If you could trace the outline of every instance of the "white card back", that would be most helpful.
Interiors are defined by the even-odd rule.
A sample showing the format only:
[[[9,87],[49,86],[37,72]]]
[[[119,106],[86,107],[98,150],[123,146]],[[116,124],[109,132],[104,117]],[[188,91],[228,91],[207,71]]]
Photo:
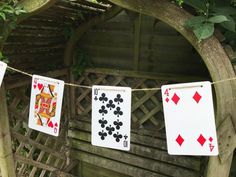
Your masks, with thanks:
[[[216,131],[214,111],[213,104],[211,84],[210,82],[193,82],[195,83],[178,84],[166,85],[162,86],[162,97],[163,101],[165,122],[167,139],[168,154],[179,155],[197,155],[214,156],[218,155],[218,147]]]

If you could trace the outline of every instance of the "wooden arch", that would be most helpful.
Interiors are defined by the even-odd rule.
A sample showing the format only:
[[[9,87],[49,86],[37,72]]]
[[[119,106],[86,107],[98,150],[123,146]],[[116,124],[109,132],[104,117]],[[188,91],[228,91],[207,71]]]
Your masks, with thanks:
[[[108,0],[111,2],[121,7],[144,14],[154,17],[166,23],[177,30],[179,32],[187,39],[198,52],[202,58],[206,65],[211,75],[213,81],[223,80],[229,78],[235,77],[235,73],[232,65],[229,58],[225,52],[222,46],[218,40],[214,36],[210,38],[199,43],[193,33],[189,30],[185,28],[185,22],[193,16],[183,9],[178,7],[169,0]],[[217,101],[217,116],[216,120],[218,131],[217,129],[220,145],[220,153],[219,157],[211,157],[208,166],[207,177],[225,177],[229,175],[230,168],[233,154],[236,144],[236,136],[235,132],[236,128],[236,81],[229,81],[214,85],[216,93]]]
[[[176,6],[168,0],[108,0],[111,2],[121,7],[154,17],[170,25],[182,34],[194,47],[198,52],[204,61],[211,75],[213,81],[221,80],[235,77],[235,73],[228,57],[220,43],[215,37],[212,37],[199,43],[193,33],[184,27],[185,21],[192,17],[191,15],[183,9]],[[221,142],[220,149],[220,156],[210,158],[208,168],[207,177],[226,177],[229,173],[232,157],[232,153],[235,148],[236,142],[236,109],[234,109],[236,101],[236,81],[230,81],[214,85],[216,91],[217,101],[217,121],[219,141]],[[68,65],[73,55],[72,53],[82,33],[87,29],[101,21],[109,18],[103,16],[98,19],[93,20],[84,25],[84,29],[81,29],[81,25],[76,31],[76,34],[69,39],[65,52],[65,61]],[[30,14],[34,14],[46,9],[55,3],[55,0],[22,0],[22,6],[26,8]],[[111,17],[119,12],[120,9],[116,9],[107,16]],[[12,162],[8,162],[8,158],[2,158],[3,161],[6,161],[7,166],[9,167]],[[0,141],[3,143],[9,142],[9,140],[0,137]],[[6,174],[11,174],[12,173],[10,169],[11,168],[6,168]],[[2,115],[2,119],[6,118],[8,115]],[[3,90],[1,88],[1,94],[5,95]],[[7,155],[7,151],[1,155]],[[6,110],[6,107],[0,109]],[[4,44],[0,44],[0,48]],[[9,175],[14,177],[15,175]]]

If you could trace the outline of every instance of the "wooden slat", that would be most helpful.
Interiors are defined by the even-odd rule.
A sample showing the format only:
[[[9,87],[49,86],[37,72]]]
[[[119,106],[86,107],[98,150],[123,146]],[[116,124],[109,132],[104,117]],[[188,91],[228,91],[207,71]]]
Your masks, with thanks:
[[[21,133],[17,133],[17,132],[13,130],[15,129],[11,130],[11,132],[12,136],[16,138],[20,141],[26,143],[24,144],[28,144],[34,146],[42,151],[49,153],[60,159],[65,160],[66,160],[66,159],[65,155],[63,155],[59,152],[57,152],[51,148],[48,147],[41,144],[36,141],[30,139],[25,136],[20,134]]]
[[[133,77],[151,79],[166,80],[170,81],[183,82],[187,82],[197,80],[204,80],[209,79],[209,78],[196,75],[192,76],[187,75],[169,74],[158,73],[148,72],[143,72],[141,71],[137,72],[126,70],[111,69],[103,68],[90,68],[86,69],[86,72],[92,72],[100,74],[111,74],[115,76],[122,76]]]
[[[71,153],[71,157],[82,160],[85,162],[95,165],[99,167],[106,168],[117,172],[121,172],[127,175],[138,177],[142,177],[146,176],[151,177],[168,177],[165,175],[159,174],[135,167],[136,166],[130,166],[130,165],[114,161],[104,158],[100,156],[95,156],[88,153],[82,151],[78,151],[72,150]]]
[[[165,140],[161,140],[157,138],[153,138],[148,136],[143,135],[139,135],[135,133],[131,133],[131,148],[130,153],[135,154],[139,156],[147,157],[153,159],[166,162],[167,163],[173,164],[187,168],[197,170],[199,170],[200,166],[200,160],[197,158],[184,157],[176,156],[169,156],[166,151],[166,142]],[[80,126],[75,126],[81,128],[78,130],[74,129],[69,131],[68,134],[69,137],[79,141],[82,141],[91,142],[91,135],[86,132],[90,132],[90,124],[86,124],[85,122],[78,122],[77,125],[80,124]],[[70,125],[75,125],[71,121]]]
[[[158,173],[164,174],[168,176],[172,176],[180,177],[184,174],[189,177],[197,176],[198,173],[187,169],[183,168],[180,170],[178,166],[175,166],[170,164],[164,163],[166,162],[156,160],[148,159],[144,157],[137,156],[137,154],[133,154],[127,153],[121,151],[117,151],[109,149],[104,148],[100,148],[93,146],[91,146],[91,144],[81,141],[76,140],[76,141],[72,140],[72,147],[85,152],[94,154],[109,159],[113,159],[111,160],[116,161],[140,168]]]
[[[81,162],[80,168],[78,170],[77,174],[81,173],[80,174],[80,176],[93,177],[122,177],[130,177],[132,176],[127,176],[121,173],[123,172],[120,172],[120,173],[112,171],[108,169],[89,164],[90,163]]]
[[[35,167],[43,169],[54,172],[54,171],[58,173],[60,176],[60,174],[65,175],[68,177],[77,177],[73,175],[62,171],[61,170],[56,168],[49,165],[44,164],[33,160],[28,159],[18,155],[13,156],[19,161],[23,163],[30,164],[34,165]]]

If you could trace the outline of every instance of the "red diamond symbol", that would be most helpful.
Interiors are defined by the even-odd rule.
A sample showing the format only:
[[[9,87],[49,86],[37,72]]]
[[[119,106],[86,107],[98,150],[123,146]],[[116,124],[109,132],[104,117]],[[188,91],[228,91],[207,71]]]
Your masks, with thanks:
[[[171,98],[173,102],[177,105],[177,103],[178,103],[180,99],[176,93],[175,93],[172,98]]]
[[[181,146],[184,141],[184,139],[180,136],[182,135],[178,135],[177,139],[176,137],[176,142]]]
[[[197,140],[201,145],[202,147],[206,141],[206,140],[201,133]]]
[[[209,141],[212,142],[213,140],[212,136],[211,138],[210,136]]]
[[[202,97],[197,91],[196,91],[193,97],[194,101],[195,100],[198,104],[199,102]]]
[[[167,98],[164,100],[168,103],[169,102],[169,98]]]

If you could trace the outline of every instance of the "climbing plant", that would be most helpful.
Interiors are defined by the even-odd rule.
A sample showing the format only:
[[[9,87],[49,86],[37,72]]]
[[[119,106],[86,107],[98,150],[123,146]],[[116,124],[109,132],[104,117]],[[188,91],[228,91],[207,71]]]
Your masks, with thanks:
[[[74,59],[73,72],[74,76],[77,78],[79,78],[87,67],[92,67],[93,63],[92,65],[91,59],[88,53],[85,49],[83,49],[79,46],[77,46],[75,53]]]
[[[219,0],[176,0],[176,3],[182,7],[187,9],[191,8],[190,10],[193,15],[195,15],[195,16],[186,22],[186,27],[192,29],[196,37],[198,38],[199,42],[202,40],[207,38],[213,35],[214,31],[217,26],[226,36],[234,37],[233,41],[234,40],[236,40],[235,31],[236,10],[235,5],[235,1],[229,0],[223,0],[225,1]],[[231,41],[232,43],[232,39],[231,37]]]
[[[20,5],[19,7],[17,1],[10,0],[9,2],[9,0],[7,1],[0,2],[0,25],[1,23],[0,32],[0,42],[8,32],[16,27],[18,16],[19,16],[26,13],[26,12]]]
[[[18,5],[18,1],[14,0],[6,0],[0,2],[0,50],[1,50],[2,45],[10,31],[16,27],[18,18],[21,15],[26,13],[26,12],[22,7]],[[7,62],[7,58],[3,56],[2,52],[0,51],[0,60]]]

